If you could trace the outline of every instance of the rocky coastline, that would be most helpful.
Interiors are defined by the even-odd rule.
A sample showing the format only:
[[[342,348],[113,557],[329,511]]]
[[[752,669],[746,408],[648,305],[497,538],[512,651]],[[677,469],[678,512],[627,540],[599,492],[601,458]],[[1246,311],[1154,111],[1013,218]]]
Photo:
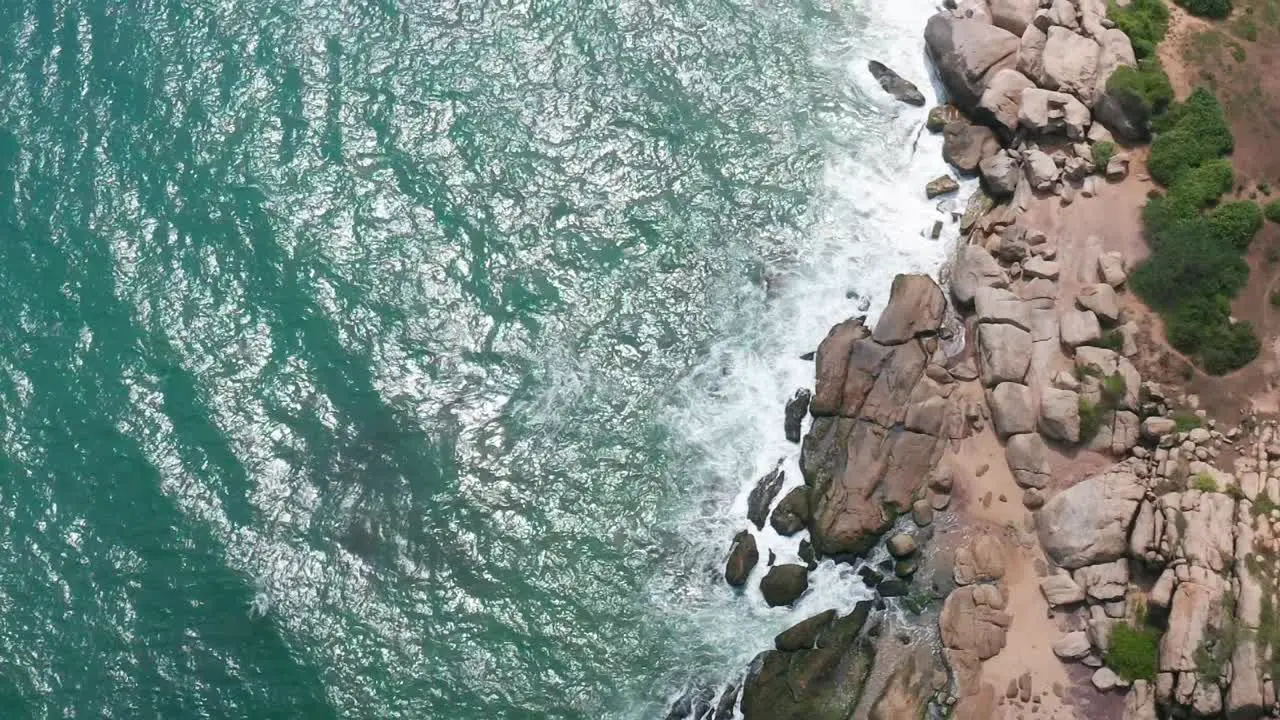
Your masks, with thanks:
[[[1139,210],[1150,189],[1143,167],[1151,128],[1142,108],[1107,89],[1111,73],[1136,63],[1131,39],[1109,19],[1106,0],[963,0],[937,12],[924,29],[925,42],[950,103],[930,109],[926,127],[944,137],[944,156],[959,174],[981,178],[959,222],[962,238],[939,277],[899,275],[874,326],[859,316],[837,323],[814,351],[814,387],[797,390],[782,418],[788,440],[799,443],[804,485],[782,496],[781,468],[761,478],[751,493],[745,527],[731,541],[723,578],[737,588],[759,576],[759,591],[772,606],[792,605],[808,589],[808,574],[822,559],[853,564],[878,595],[842,617],[831,609],[778,634],[774,648],[756,657],[739,683],[691,692],[673,706],[669,719],[823,720],[829,718],[1018,718],[1154,720],[1163,717],[1280,718],[1272,672],[1280,642],[1274,602],[1280,582],[1280,429],[1250,413],[1228,423],[1208,417],[1194,393],[1141,377],[1147,345],[1134,318],[1148,312],[1127,290],[1128,273],[1144,254]],[[806,532],[799,565],[762,560],[753,532],[768,523],[784,537]],[[922,105],[920,90],[879,62],[868,68],[887,93],[907,104]],[[948,175],[929,184],[928,197],[954,192],[960,184]]]

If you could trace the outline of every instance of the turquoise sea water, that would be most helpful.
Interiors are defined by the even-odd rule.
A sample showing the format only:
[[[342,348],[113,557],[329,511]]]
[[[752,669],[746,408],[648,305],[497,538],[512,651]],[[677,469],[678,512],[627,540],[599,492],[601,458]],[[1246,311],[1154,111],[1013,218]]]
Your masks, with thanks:
[[[927,84],[917,33],[929,3],[720,0],[430,0],[0,0],[0,400],[0,718],[653,718],[684,686],[725,681],[794,616],[721,588],[718,564],[752,475],[790,450],[781,441],[781,402],[812,370],[794,358],[863,299],[881,298],[895,269],[933,269],[942,245],[919,236],[936,213],[907,187],[940,161],[911,159],[922,111],[892,106],[859,71],[871,49]],[[855,584],[833,569],[805,608],[851,602]]]

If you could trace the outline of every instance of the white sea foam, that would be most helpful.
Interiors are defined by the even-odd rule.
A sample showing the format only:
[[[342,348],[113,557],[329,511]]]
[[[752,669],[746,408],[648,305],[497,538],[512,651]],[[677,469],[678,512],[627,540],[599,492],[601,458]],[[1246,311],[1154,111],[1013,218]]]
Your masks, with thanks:
[[[824,562],[811,576],[811,590],[791,609],[769,609],[756,589],[771,551],[779,563],[796,561],[801,535],[783,539],[767,524],[755,534],[762,557],[742,594],[728,590],[719,574],[731,534],[750,526],[746,518],[747,498],[758,478],[782,459],[788,481],[774,502],[802,483],[798,461],[799,447],[783,438],[783,406],[797,387],[812,387],[814,366],[799,356],[814,349],[833,324],[865,309],[872,322],[884,305],[895,273],[922,272],[936,275],[959,231],[950,214],[962,198],[931,202],[924,197],[924,184],[949,170],[941,157],[941,139],[923,130],[927,109],[900,105],[884,92],[866,70],[869,59],[880,60],[928,92],[934,84],[925,54],[922,31],[935,6],[928,0],[858,0],[835,10],[849,25],[845,43],[816,50],[816,60],[839,89],[840,107],[826,118],[829,157],[806,233],[791,239],[794,261],[770,269],[769,295],[744,336],[727,338],[710,353],[706,366],[690,378],[669,421],[704,460],[708,503],[687,523],[687,563],[704,569],[696,581],[710,587],[690,588],[669,577],[658,583],[652,599],[674,613],[685,613],[705,641],[720,646],[722,664],[710,672],[705,665],[688,669],[698,683],[730,679],[755,654],[771,646],[773,634],[827,607],[847,612],[856,601],[873,596],[850,566]],[[935,221],[944,221],[943,237],[933,240],[930,231]],[[680,600],[664,600],[664,593],[676,595]]]

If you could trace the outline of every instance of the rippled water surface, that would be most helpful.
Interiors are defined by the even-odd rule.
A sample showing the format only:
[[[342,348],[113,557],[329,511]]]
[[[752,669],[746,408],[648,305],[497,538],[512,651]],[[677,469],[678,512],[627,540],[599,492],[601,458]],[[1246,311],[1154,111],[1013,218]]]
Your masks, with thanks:
[[[927,0],[547,0],[535,2],[420,0],[0,0],[0,401],[0,704],[4,717],[155,718],[647,718],[689,683],[723,683],[797,614],[854,600],[859,589],[845,571],[826,567],[797,611],[767,610],[756,595],[737,596],[717,581],[722,550],[742,522],[743,489],[759,471],[795,453],[781,438],[781,403],[813,370],[796,357],[864,299],[881,301],[894,271],[934,268],[946,244],[922,236],[938,214],[918,190],[941,166],[931,139],[918,137],[923,111],[893,105],[863,71],[873,53],[927,88],[919,37]]]

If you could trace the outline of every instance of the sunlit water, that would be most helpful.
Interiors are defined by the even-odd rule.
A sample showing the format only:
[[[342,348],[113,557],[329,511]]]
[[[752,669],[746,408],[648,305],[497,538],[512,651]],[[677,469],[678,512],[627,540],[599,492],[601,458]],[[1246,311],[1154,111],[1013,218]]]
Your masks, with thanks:
[[[795,610],[767,609],[756,592],[732,593],[719,577],[729,538],[745,524],[745,496],[755,478],[784,458],[789,486],[800,483],[795,448],[782,438],[782,405],[793,390],[812,381],[812,364],[800,360],[838,319],[883,305],[894,272],[936,270],[953,234],[928,238],[940,209],[923,198],[923,183],[945,170],[921,110],[893,103],[864,70],[877,58],[929,89],[920,31],[932,5],[925,0],[548,2],[0,0],[0,462],[0,707],[3,717],[152,718],[652,718],[686,687],[732,680],[781,627],[822,608],[847,607],[865,594],[847,567],[824,566]],[[767,528],[760,538],[785,562],[797,548]]]

